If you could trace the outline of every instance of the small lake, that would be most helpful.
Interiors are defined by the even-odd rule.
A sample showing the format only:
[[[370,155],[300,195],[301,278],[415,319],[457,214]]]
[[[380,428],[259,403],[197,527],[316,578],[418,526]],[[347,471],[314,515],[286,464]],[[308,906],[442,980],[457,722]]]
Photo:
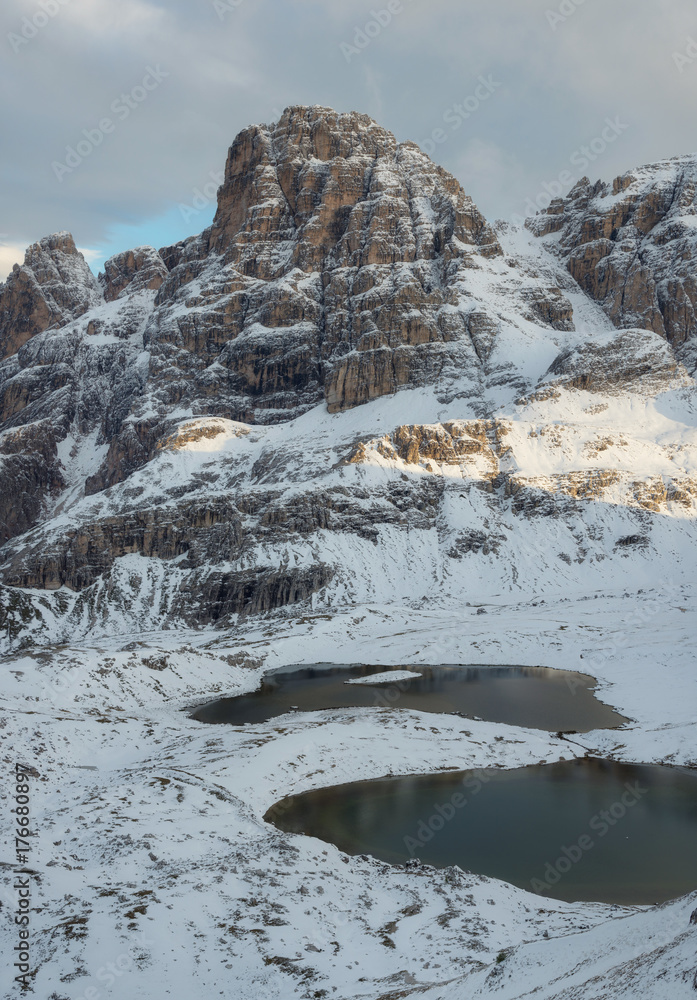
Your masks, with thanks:
[[[627,720],[594,697],[595,680],[585,674],[539,667],[506,666],[490,667],[445,665],[437,666],[342,666],[319,664],[311,666],[274,672],[263,679],[260,689],[250,694],[220,700],[196,709],[192,717],[200,722],[234,724],[261,723],[295,710],[304,711],[366,707],[389,707],[433,713],[459,714],[466,717],[550,731],[587,732],[594,729],[619,727]],[[393,672],[401,676],[406,671],[413,674],[411,678],[366,685],[346,682]]]
[[[697,888],[697,771],[681,768],[627,764],[589,758],[509,770],[453,772],[375,780],[317,790],[286,799],[271,808],[264,818],[284,831],[309,835],[334,844],[349,855],[371,855],[389,863],[403,863],[414,856],[436,868],[454,866],[505,881],[524,889],[566,901],[593,901],[622,904],[653,904],[675,898]]]

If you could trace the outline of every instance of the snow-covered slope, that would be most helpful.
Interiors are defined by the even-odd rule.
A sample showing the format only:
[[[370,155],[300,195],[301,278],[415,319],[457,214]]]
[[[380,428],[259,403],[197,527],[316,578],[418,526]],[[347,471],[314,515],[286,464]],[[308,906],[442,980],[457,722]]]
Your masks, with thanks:
[[[42,372],[74,359],[81,369],[69,397],[74,416],[56,450],[62,486],[45,504],[44,520],[5,544],[1,576],[9,587],[8,636],[11,642],[117,633],[136,620],[141,628],[202,624],[304,601],[330,608],[349,600],[382,600],[386,594],[412,603],[447,595],[456,602],[499,594],[526,596],[558,583],[577,592],[613,581],[619,588],[639,579],[649,584],[670,571],[681,579],[692,570],[675,556],[692,542],[696,494],[694,383],[665,340],[651,331],[615,330],[528,235],[501,230],[501,255],[472,273],[469,289],[497,326],[473,373],[472,367],[445,369],[433,384],[409,386],[360,406],[330,414],[324,402],[280,424],[246,424],[181,406],[169,412],[150,461],[108,489],[85,496],[84,487],[108,449],[103,430],[133,385],[149,391],[148,360],[142,353],[142,317],[124,340],[115,333],[124,314],[143,317],[154,292],[144,290],[103,305],[80,322],[104,323],[98,335],[65,328],[35,337],[29,343]],[[576,330],[555,330],[520,315],[522,260],[525,274],[542,286],[559,278],[578,301]],[[48,421],[56,438],[66,431],[54,396],[39,399],[34,420],[20,431]],[[114,357],[121,358],[123,376],[113,378]],[[103,414],[97,427],[79,412]],[[106,368],[106,380],[90,372]]]
[[[538,231],[560,230],[552,249],[525,230],[489,226],[458,184],[411,143],[400,144],[366,116],[290,107],[275,127],[255,126],[240,134],[231,148],[214,225],[202,235],[158,252],[145,246],[110,260],[98,287],[67,235],[41,241],[0,292],[6,358],[0,373],[0,480],[5,484],[4,547],[0,553],[9,641],[119,633],[133,619],[144,628],[204,624],[304,601],[325,607],[390,595],[413,603],[445,592],[455,601],[500,593],[528,595],[556,582],[574,590],[664,575],[692,539],[694,506],[694,382],[673,348],[691,342],[692,328],[670,336],[640,311],[616,313],[586,294],[570,274],[591,213],[621,212],[615,253],[630,230],[652,241],[651,269],[675,267],[676,246],[664,233],[685,230],[694,211],[691,159],[644,169],[582,199],[578,192],[533,222]],[[36,300],[67,305],[17,347],[11,317],[21,308],[21,282],[30,283]],[[9,483],[21,482],[19,505]]]
[[[495,764],[509,767],[590,752],[632,761],[697,765],[694,621],[697,476],[697,413],[692,350],[694,157],[642,169],[610,186],[584,184],[524,229],[488,225],[456,180],[363,115],[290,107],[275,127],[250,127],[232,144],[213,227],[173,248],[140,247],[111,259],[97,282],[66,233],[40,241],[0,290],[0,641],[6,756],[35,766],[34,994],[52,1000],[210,996],[372,998],[543,997],[547,1000],[680,1000],[694,995],[695,896],[653,910],[557,903],[470,873],[386,866],[274,830],[262,821],[267,807],[287,793],[361,777]],[[183,714],[196,701],[254,689],[267,667],[318,662],[531,664],[582,669],[599,678],[601,696],[631,720],[623,730],[586,734],[582,746],[531,730],[390,709],[301,714],[246,729],[206,729]],[[1,927],[11,951],[14,928]]]
[[[224,632],[127,635],[99,646],[28,651],[3,662],[2,690],[13,756],[38,769],[30,787],[34,828],[32,856],[34,996],[75,1000],[100,995],[189,1000],[191,995],[269,998],[332,996],[345,1000],[427,996],[432,1000],[453,1000],[462,996],[580,1000],[688,1000],[694,993],[697,894],[657,908],[560,903],[457,868],[436,871],[416,863],[393,867],[364,858],[349,858],[325,842],[280,833],[261,818],[271,805],[293,791],[367,778],[462,767],[518,766],[593,752],[623,760],[697,765],[694,591],[666,588],[623,598],[604,592],[589,598],[489,604],[484,616],[474,607],[409,609],[374,602],[338,613],[275,614]],[[538,664],[585,669],[601,678],[600,696],[631,720],[624,729],[587,733],[575,744],[538,731],[390,708],[297,713],[250,727],[206,726],[190,721],[181,710],[204,699],[254,689],[264,668],[317,662]],[[14,947],[13,895],[7,882],[0,926],[4,954]]]
[[[620,327],[641,326],[661,334],[694,366],[694,339],[697,332],[697,280],[695,276],[697,261],[697,161],[694,156],[683,156],[642,167],[618,177],[610,184],[582,179],[564,199],[555,199],[547,210],[527,222],[531,230],[544,238],[545,244],[562,258],[581,287],[601,304],[613,323]]]

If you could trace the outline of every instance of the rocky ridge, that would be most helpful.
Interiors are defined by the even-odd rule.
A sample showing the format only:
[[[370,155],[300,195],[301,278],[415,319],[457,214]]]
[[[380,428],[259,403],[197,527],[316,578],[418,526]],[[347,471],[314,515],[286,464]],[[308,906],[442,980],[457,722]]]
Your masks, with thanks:
[[[691,314],[665,305],[693,293],[690,274],[690,159],[643,169],[609,187],[584,183],[529,224],[535,233],[488,225],[454,178],[363,115],[290,107],[275,126],[254,126],[239,134],[229,153],[215,221],[205,233],[168,248],[141,247],[113,257],[96,280],[66,233],[40,241],[0,289],[0,458],[3,612],[12,642],[53,629],[83,632],[217,622],[302,601],[331,606],[388,592],[408,601],[445,593],[453,597],[605,579],[609,559],[619,579],[634,579],[684,545],[694,523],[697,474]],[[629,257],[621,247],[632,239],[637,249]]]
[[[555,199],[547,210],[527,222],[532,232],[541,237],[551,237],[548,244],[558,253],[581,288],[599,302],[617,327],[650,329],[667,339],[675,348],[692,347],[697,331],[697,204],[697,163],[692,155],[652,164],[617,177],[611,184],[582,179],[565,198]]]

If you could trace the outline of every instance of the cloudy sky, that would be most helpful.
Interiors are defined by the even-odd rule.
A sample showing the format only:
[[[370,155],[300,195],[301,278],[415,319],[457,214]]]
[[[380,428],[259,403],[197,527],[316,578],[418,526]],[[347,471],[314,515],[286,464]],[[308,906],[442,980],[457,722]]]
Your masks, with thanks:
[[[697,90],[697,9],[691,0],[308,0],[3,0],[0,18],[2,117],[0,224],[0,279],[29,243],[57,230],[69,229],[96,269],[110,254],[147,242],[159,247],[202,230],[212,219],[215,204],[205,196],[215,187],[233,136],[249,123],[271,121],[289,104],[319,104],[369,113],[399,138],[415,140],[458,179],[489,219],[522,215],[560,176],[610,178],[639,164],[697,150],[694,113]]]

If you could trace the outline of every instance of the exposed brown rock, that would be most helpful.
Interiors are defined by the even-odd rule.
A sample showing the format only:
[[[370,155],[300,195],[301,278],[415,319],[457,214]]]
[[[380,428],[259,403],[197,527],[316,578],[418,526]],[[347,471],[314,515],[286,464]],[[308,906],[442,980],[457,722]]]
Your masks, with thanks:
[[[559,288],[551,288],[546,290],[532,289],[522,294],[523,300],[529,303],[527,314],[534,322],[538,322],[560,331],[573,331],[575,327],[573,317],[573,306],[567,297],[563,294]]]
[[[146,346],[151,353],[150,392],[163,410],[176,404],[250,423],[288,420],[325,399],[332,412],[366,402],[406,386],[436,381],[445,367],[479,363],[463,313],[453,310],[459,299],[452,287],[458,274],[501,252],[497,239],[459,184],[411,143],[401,143],[365,115],[336,113],[327,108],[289,108],[275,127],[254,126],[239,134],[230,150],[213,227],[201,236],[161,251],[170,272],[158,293],[158,308],[146,331]],[[135,455],[130,428],[131,444],[115,440],[108,461],[93,486],[103,488],[129,472]],[[150,454],[162,432],[154,419],[144,454]],[[206,268],[210,255],[220,255],[224,268]]]
[[[148,245],[113,256],[104,264],[105,272],[99,276],[104,292],[105,301],[111,301],[126,293],[133,294],[143,290],[158,290],[168,273],[168,268],[156,250]]]
[[[523,518],[556,518],[563,562],[632,557],[650,544],[652,518],[670,513],[687,522],[697,499],[697,485],[684,474],[693,467],[688,436],[658,445],[645,466],[628,471],[622,431],[598,416],[609,406],[601,398],[622,393],[649,395],[690,385],[671,345],[690,334],[692,250],[688,167],[669,193],[660,177],[638,172],[607,189],[586,184],[537,219],[538,232],[560,233],[561,262],[497,226],[498,239],[454,178],[363,115],[293,107],[275,125],[247,128],[231,146],[214,224],[204,233],[160,251],[145,246],[110,259],[98,288],[67,235],[38,243],[0,292],[0,473],[3,582],[53,592],[27,601],[16,591],[1,594],[33,628],[32,609],[48,608],[82,630],[118,611],[146,627],[213,622],[307,600],[327,587],[326,602],[372,599],[373,576],[417,603],[453,581],[458,595],[477,582],[481,560],[497,561],[507,588],[527,585],[516,577],[530,570],[540,588],[564,567],[525,567],[514,526],[529,532],[528,550],[540,541],[540,563],[549,558],[547,524],[522,525]],[[581,301],[574,275],[622,329],[615,333],[584,304],[584,333],[575,337],[572,301]],[[344,418],[305,412],[321,404],[334,414],[398,391],[426,387],[397,399]],[[298,419],[290,432],[258,426]],[[530,409],[503,420],[515,400]],[[599,403],[578,398],[578,390],[602,395]],[[12,502],[15,482],[21,483],[22,503]],[[553,475],[531,475],[539,469],[571,470]]]
[[[221,435],[229,432],[230,425],[212,420],[204,422],[197,421],[180,425],[174,433],[166,437],[157,444],[158,450],[178,450],[191,444],[205,440],[213,440]],[[237,427],[234,434],[239,437],[247,435],[249,430],[243,427]]]
[[[347,460],[347,464],[359,465],[374,460],[374,453],[391,462],[400,460],[408,465],[419,466],[431,473],[440,473],[440,466],[459,466],[462,476],[489,492],[500,471],[499,459],[505,459],[511,449],[503,442],[508,429],[504,421],[450,421],[443,424],[427,425],[404,425],[382,438],[356,444]]]
[[[70,233],[60,233],[45,238],[27,249],[23,266],[16,265],[4,285],[0,285],[0,357],[12,356],[32,337],[50,328],[60,327],[80,316],[102,299],[97,283],[82,255],[77,250]]]
[[[636,327],[654,331],[677,347],[697,336],[697,230],[695,226],[697,175],[692,157],[682,157],[648,166],[615,179],[612,185],[581,180],[565,199],[556,199],[547,211],[528,221],[529,228],[539,236],[561,232],[560,240],[551,245],[566,262],[570,272],[584,290],[600,303],[614,324],[622,328]]]

